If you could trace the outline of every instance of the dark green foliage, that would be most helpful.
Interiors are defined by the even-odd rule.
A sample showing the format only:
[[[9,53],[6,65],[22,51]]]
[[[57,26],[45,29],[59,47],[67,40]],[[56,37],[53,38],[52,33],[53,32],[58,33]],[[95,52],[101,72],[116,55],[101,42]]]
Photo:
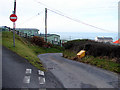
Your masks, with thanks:
[[[65,50],[64,49],[64,47],[60,47],[62,46],[51,44],[49,41],[48,43],[44,41],[44,38],[36,36],[33,37],[28,40],[32,42],[31,43],[36,45],[40,47],[47,48],[55,48],[61,51]]]
[[[31,42],[35,44],[36,45],[40,46],[41,48],[45,43],[44,38],[38,37],[39,36],[35,36],[31,38]]]
[[[97,43],[91,40],[86,39],[80,40],[81,39],[77,40],[69,41],[63,45],[65,48],[66,49],[74,50],[78,52],[83,49],[86,50],[88,50],[90,47],[92,42],[93,43]]]
[[[120,46],[118,46],[102,43],[97,42],[90,40],[86,39],[84,40],[76,40],[70,41],[64,44],[65,49],[67,49],[72,50],[78,52],[83,49],[86,50],[86,54],[89,55],[91,55],[95,57],[102,56],[106,56],[110,58],[117,58],[117,62],[120,62]]]
[[[61,51],[64,51],[65,50],[64,47],[62,47],[58,45],[52,45],[52,48],[55,48]]]
[[[32,42],[30,43],[33,43],[38,46],[41,47],[49,48],[53,46],[52,45],[51,43],[46,43],[44,40],[44,38],[36,36],[32,37],[30,41]]]

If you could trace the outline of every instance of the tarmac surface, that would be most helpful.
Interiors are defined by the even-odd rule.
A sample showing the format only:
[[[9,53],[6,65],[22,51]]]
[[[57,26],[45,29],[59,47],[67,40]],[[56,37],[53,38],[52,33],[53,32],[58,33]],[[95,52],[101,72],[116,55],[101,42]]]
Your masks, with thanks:
[[[78,62],[70,60],[67,59],[62,57],[62,53],[49,53],[45,54],[41,54],[39,55],[38,56],[44,65],[47,69],[48,70],[52,72],[54,76],[56,76],[57,79],[62,83],[65,88],[114,88],[118,88],[118,74],[105,70],[101,69],[102,68],[97,68],[97,67],[86,64],[85,64]],[[117,89],[113,89],[115,90]]]
[[[31,88],[33,90],[40,90],[37,88],[63,88],[63,86],[57,79],[49,70],[45,72],[40,71],[35,67],[30,64],[27,60],[21,57],[15,53],[4,47],[2,47],[2,86],[3,90],[9,89],[12,90],[18,90],[16,89],[24,90],[24,88]]]

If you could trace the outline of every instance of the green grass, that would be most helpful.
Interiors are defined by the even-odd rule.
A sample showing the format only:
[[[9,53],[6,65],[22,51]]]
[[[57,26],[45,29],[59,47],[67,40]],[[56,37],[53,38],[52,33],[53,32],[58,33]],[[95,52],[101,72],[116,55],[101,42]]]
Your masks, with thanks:
[[[22,38],[17,35],[15,35],[16,39],[15,37],[15,47],[13,47],[13,33],[11,32],[3,32],[2,35],[2,45],[15,52],[19,55],[23,57],[29,61],[30,63],[36,67],[41,70],[45,70],[43,67],[43,66],[39,59],[34,51],[34,50],[31,49],[27,43],[22,40]]]
[[[65,50],[63,53],[64,57],[67,58],[72,59],[70,58],[76,57],[76,52],[71,50]]]
[[[55,48],[45,48],[37,46],[29,46],[29,48],[30,48],[34,51],[36,55],[40,54],[49,53],[60,53],[64,52],[60,50]]]
[[[30,43],[27,39],[19,37],[18,35],[15,35],[15,47],[13,47],[13,33],[11,32],[2,32],[2,45],[15,52],[19,55],[23,57],[29,61],[30,63],[36,67],[41,70],[45,70],[45,69],[37,56],[38,54],[49,53],[62,53],[62,49],[60,47],[58,48],[45,48],[34,45]]]
[[[76,54],[78,54],[73,51],[67,50],[63,53],[63,56],[66,58],[68,58],[72,60],[78,61],[84,63],[90,64],[95,66],[98,67],[108,70],[114,72],[120,73],[120,69],[118,68],[120,68],[120,64],[112,61],[109,59],[100,59],[99,57],[87,56],[83,57],[85,58],[79,59],[75,57],[77,57]]]
[[[100,57],[87,56],[85,57],[80,61],[84,63],[90,63],[88,64],[94,65],[101,68],[115,72],[119,73],[120,72],[119,68],[120,64],[115,62],[110,61],[112,60],[102,59],[98,58]]]

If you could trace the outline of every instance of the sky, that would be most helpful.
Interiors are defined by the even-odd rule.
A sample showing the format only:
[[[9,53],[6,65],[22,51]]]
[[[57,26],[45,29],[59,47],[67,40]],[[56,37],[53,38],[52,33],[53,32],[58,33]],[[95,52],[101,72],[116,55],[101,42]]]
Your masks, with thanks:
[[[18,18],[16,22],[16,28],[35,28],[39,29],[40,33],[44,33],[45,29],[45,8],[47,8],[48,9],[47,24],[48,33],[55,32],[118,32],[118,4],[119,0],[16,0],[16,14]],[[13,23],[10,21],[9,16],[11,15],[14,8],[14,0],[0,0],[0,26],[7,26],[12,28],[13,27]],[[72,20],[68,18],[64,17],[65,16],[66,16],[72,18]],[[57,13],[64,15],[64,16],[58,15]],[[84,24],[80,22],[84,22],[86,24]],[[89,26],[91,25],[95,27],[93,27]],[[75,21],[73,20],[77,20],[77,22]]]

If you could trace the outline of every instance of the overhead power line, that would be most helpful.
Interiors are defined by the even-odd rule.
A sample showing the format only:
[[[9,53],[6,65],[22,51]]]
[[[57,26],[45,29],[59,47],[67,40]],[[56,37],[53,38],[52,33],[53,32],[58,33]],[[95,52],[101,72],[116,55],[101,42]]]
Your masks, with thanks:
[[[95,28],[100,30],[110,32],[114,32],[112,31],[101,28],[98,27],[84,22],[79,20],[65,15],[58,12],[54,11],[50,9],[47,9],[50,11],[62,16],[74,21],[88,26]]]
[[[18,25],[20,25],[20,26],[24,24],[29,21],[30,21],[36,17],[42,14],[44,11],[41,11],[41,12],[27,19]]]
[[[86,23],[80,20],[69,16],[64,14],[64,13],[58,10],[54,9],[51,8],[50,10],[50,7],[45,4],[41,2],[39,2],[35,0],[33,0],[40,4],[47,7],[49,11],[53,12],[54,13],[69,19],[76,22],[83,24],[87,26],[88,26],[98,29],[102,31],[111,32],[115,32],[110,30],[109,30],[98,27],[97,26]]]
[[[107,7],[106,6],[102,7],[94,7],[82,8],[78,8],[81,9],[111,9],[118,8],[118,5],[116,5]],[[34,1],[42,5],[48,7],[46,8],[51,8],[51,7],[39,1],[35,0]],[[55,10],[55,9],[54,8],[54,10]]]

